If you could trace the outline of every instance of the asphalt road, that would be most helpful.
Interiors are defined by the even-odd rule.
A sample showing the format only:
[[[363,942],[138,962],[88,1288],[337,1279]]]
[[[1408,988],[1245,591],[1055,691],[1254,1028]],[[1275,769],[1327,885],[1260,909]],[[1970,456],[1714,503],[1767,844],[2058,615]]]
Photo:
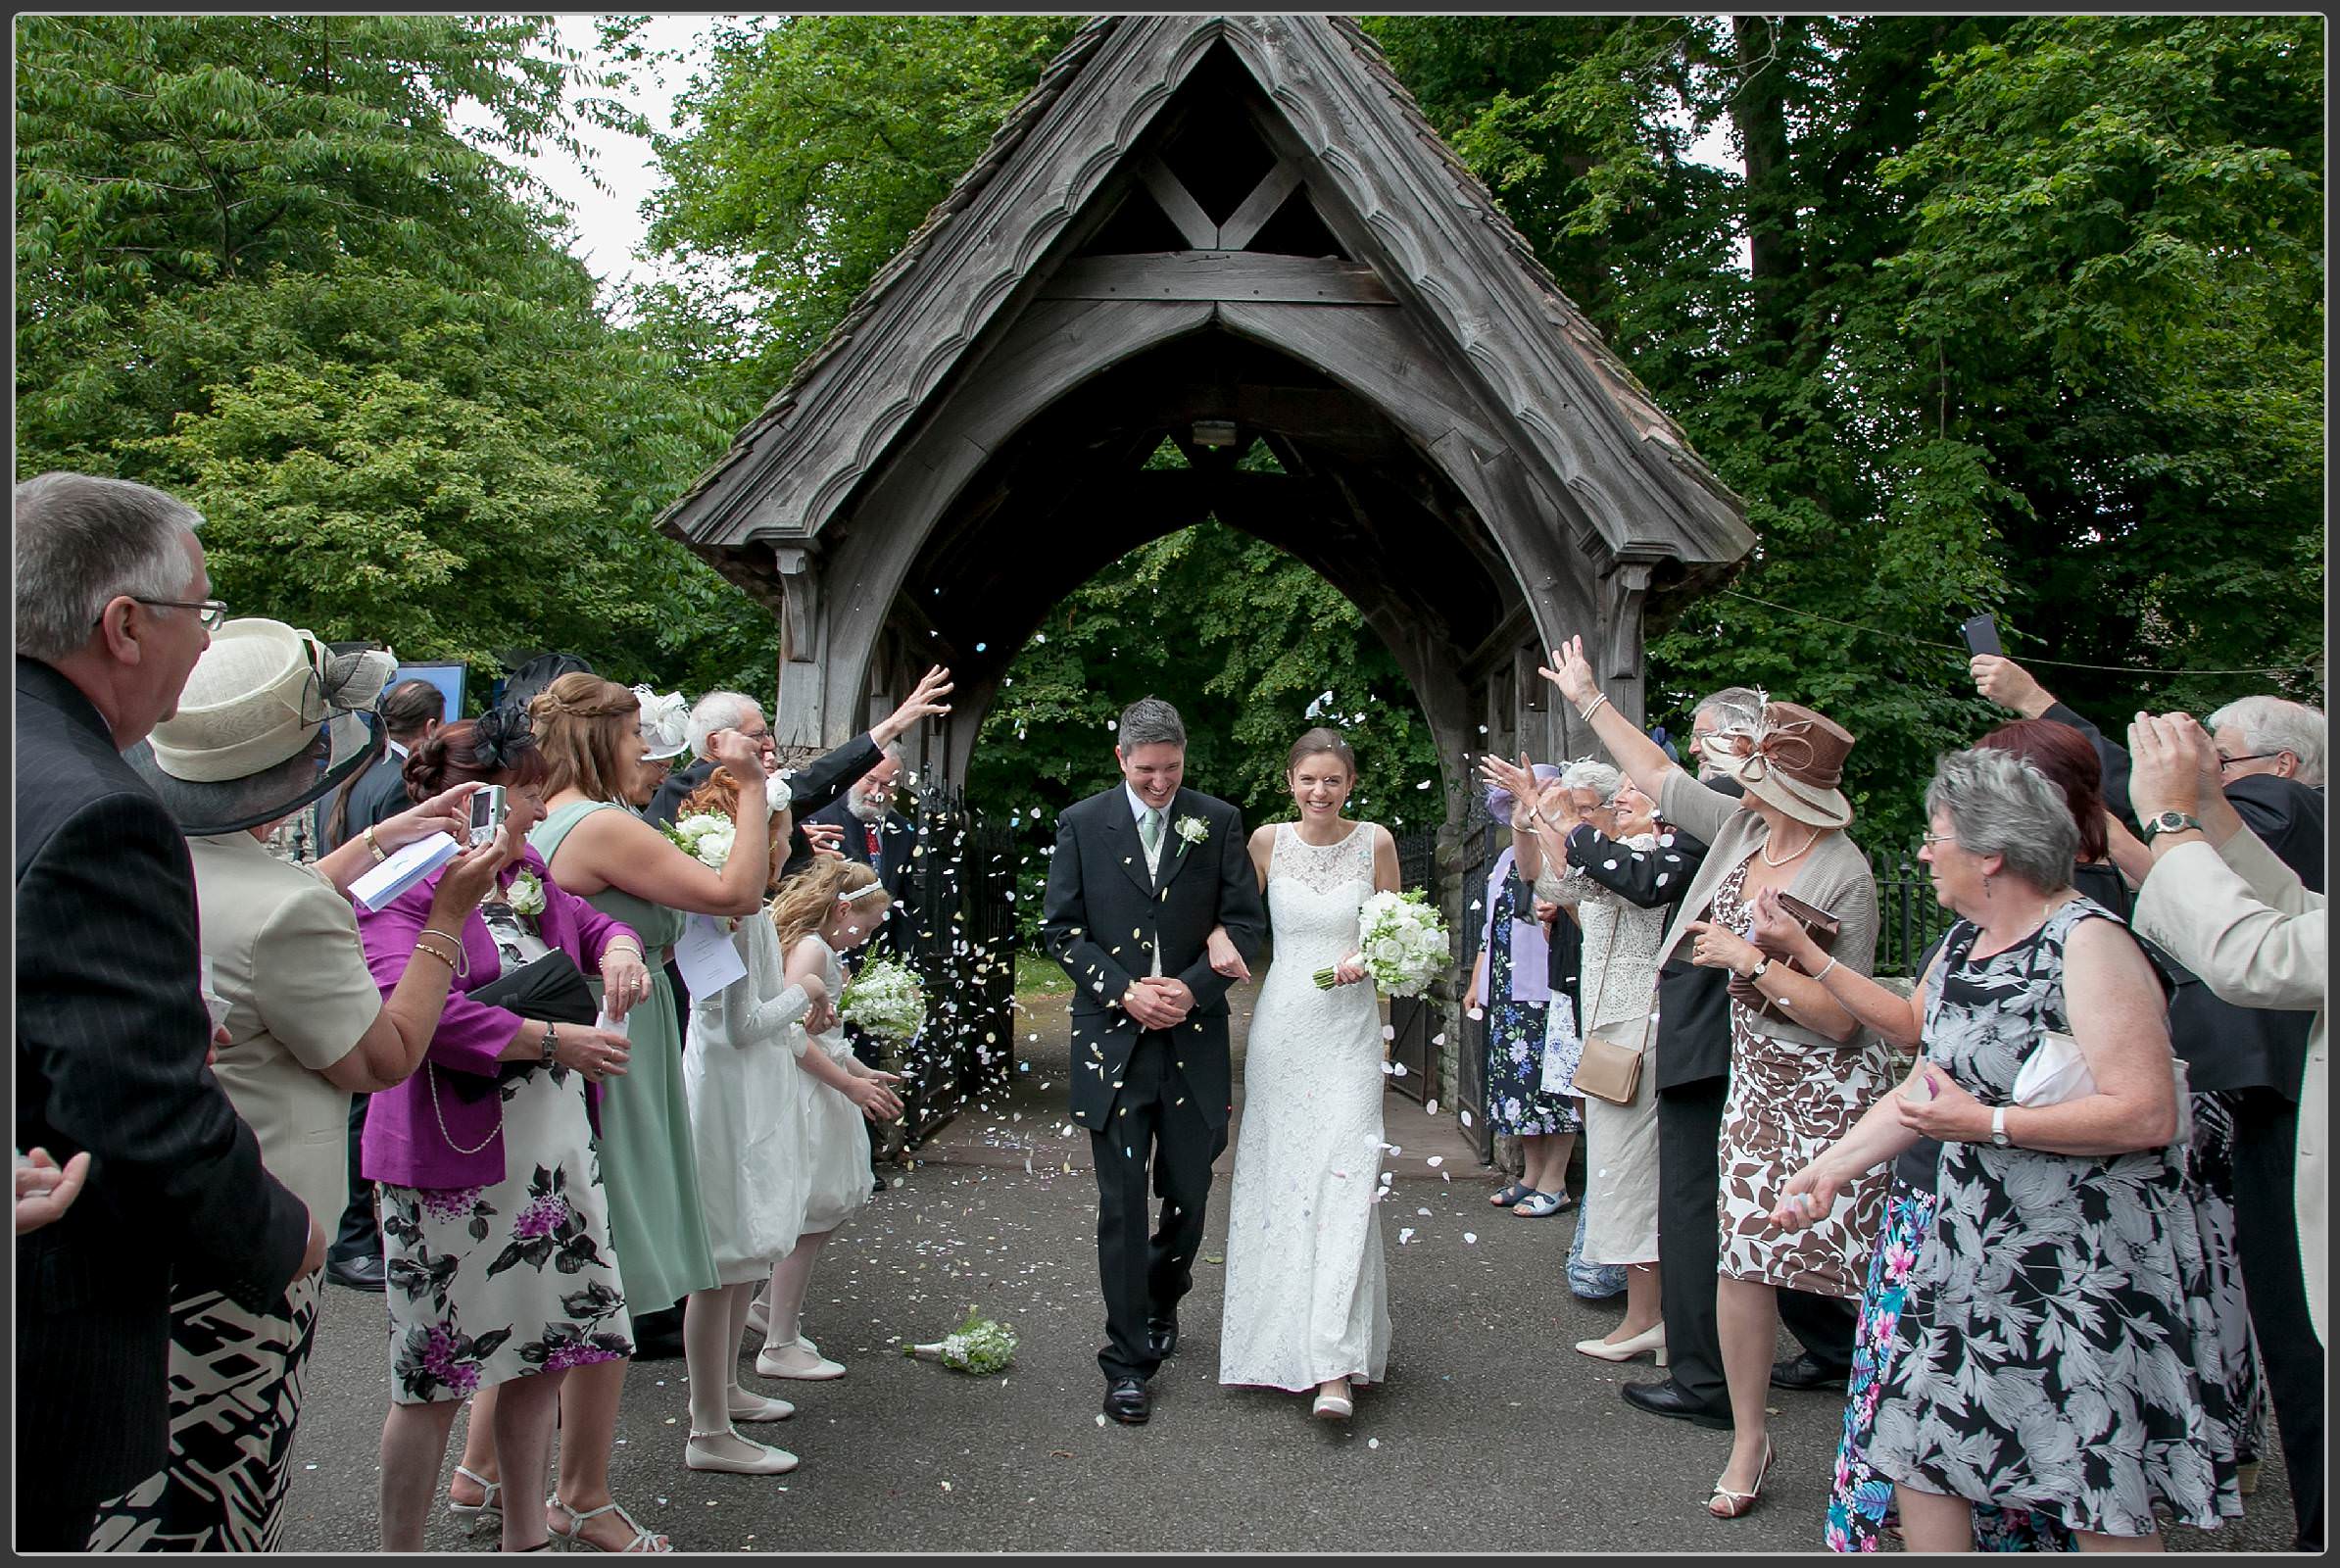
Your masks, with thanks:
[[[1619,1369],[1573,1353],[1571,1345],[1614,1326],[1622,1304],[1578,1302],[1561,1278],[1574,1213],[1529,1221],[1489,1207],[1490,1179],[1465,1156],[1429,1167],[1409,1148],[1382,1212],[1395,1340],[1386,1385],[1361,1391],[1350,1422],[1313,1422],[1302,1396],[1219,1387],[1215,1378],[1227,1176],[1215,1184],[1206,1258],[1183,1312],[1183,1349],[1154,1380],[1154,1419],[1139,1429],[1101,1422],[1094,1183],[1061,1127],[1061,1031],[1044,1009],[1012,1091],[957,1122],[832,1243],[812,1283],[805,1330],[851,1372],[831,1384],[764,1384],[800,1406],[793,1420],[759,1430],[804,1459],[791,1476],[763,1479],[691,1473],[680,1462],[688,1416],[681,1360],[632,1365],[611,1471],[618,1498],[688,1551],[1522,1550],[1702,1552],[1818,1550],[1843,1400],[1838,1393],[1774,1394],[1779,1461],[1756,1510],[1738,1521],[1712,1521],[1702,1504],[1727,1455],[1728,1436],[1641,1414],[1621,1400],[1617,1386],[1654,1375],[1646,1362]],[[379,1298],[330,1287],[309,1381],[284,1543],[290,1550],[370,1550],[376,1546],[376,1450],[387,1391],[386,1318]],[[1011,1371],[981,1381],[902,1357],[902,1344],[942,1337],[973,1306],[1011,1324],[1022,1344]],[[2291,1536],[2280,1464],[2271,1464],[2246,1518],[2214,1535],[2172,1531],[2175,1549],[2283,1549]],[[1419,1106],[1390,1098],[1390,1143],[1437,1132]],[[434,1549],[493,1549],[461,1534],[441,1510],[429,1537]]]

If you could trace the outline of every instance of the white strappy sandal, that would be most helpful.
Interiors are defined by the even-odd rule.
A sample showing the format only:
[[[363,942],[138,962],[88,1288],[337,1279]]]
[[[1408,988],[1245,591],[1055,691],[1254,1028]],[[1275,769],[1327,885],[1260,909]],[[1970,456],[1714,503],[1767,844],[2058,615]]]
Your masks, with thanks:
[[[482,1502],[468,1504],[457,1501],[450,1495],[448,1506],[451,1516],[468,1533],[475,1534],[483,1525],[501,1528],[503,1510],[499,1499],[503,1483],[488,1480],[460,1463],[454,1469],[457,1475],[466,1478],[483,1487]]]
[[[552,1539],[561,1542],[573,1548],[580,1546],[598,1550],[583,1535],[583,1526],[595,1517],[613,1512],[624,1525],[635,1532],[634,1539],[618,1550],[622,1552],[671,1552],[673,1548],[665,1537],[653,1532],[640,1524],[615,1501],[581,1513],[570,1507],[556,1494],[546,1499],[548,1508],[557,1508],[567,1516],[567,1528],[555,1527],[548,1522],[548,1532]]]

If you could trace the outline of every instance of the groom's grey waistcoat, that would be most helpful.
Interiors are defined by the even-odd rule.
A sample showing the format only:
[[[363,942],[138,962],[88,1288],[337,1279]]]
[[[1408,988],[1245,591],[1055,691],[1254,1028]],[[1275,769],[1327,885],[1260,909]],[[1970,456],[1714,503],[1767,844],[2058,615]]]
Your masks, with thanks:
[[[1075,1119],[1095,1132],[1105,1129],[1126,1064],[1143,1032],[1120,1004],[1133,980],[1151,973],[1158,949],[1162,975],[1184,981],[1196,1003],[1185,1022],[1168,1032],[1177,1068],[1211,1125],[1224,1126],[1232,1107],[1226,996],[1230,982],[1209,967],[1206,939],[1222,923],[1247,961],[1260,951],[1266,922],[1240,810],[1229,803],[1182,788],[1167,807],[1158,881],[1148,873],[1144,846],[1123,786],[1074,804],[1061,814],[1046,896],[1044,940],[1073,981],[1070,1105]],[[1179,833],[1179,822],[1197,818],[1208,835],[1193,843]]]

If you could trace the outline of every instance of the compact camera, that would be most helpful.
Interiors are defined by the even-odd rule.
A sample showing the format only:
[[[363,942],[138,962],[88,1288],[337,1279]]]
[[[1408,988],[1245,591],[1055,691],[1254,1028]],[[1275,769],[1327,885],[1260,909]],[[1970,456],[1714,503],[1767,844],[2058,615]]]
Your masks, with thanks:
[[[468,800],[468,843],[475,847],[490,843],[500,831],[507,816],[507,799],[505,786],[487,785],[475,791]]]

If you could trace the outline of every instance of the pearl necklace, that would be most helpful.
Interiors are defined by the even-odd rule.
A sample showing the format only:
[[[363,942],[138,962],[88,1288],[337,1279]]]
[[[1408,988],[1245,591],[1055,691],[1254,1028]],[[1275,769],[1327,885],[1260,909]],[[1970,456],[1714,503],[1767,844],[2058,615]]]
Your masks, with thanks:
[[[1759,855],[1765,865],[1775,868],[1780,868],[1791,862],[1809,850],[1817,840],[1821,829],[1814,828],[1804,844],[1791,854],[1780,859],[1772,858],[1769,840],[1759,850]]]

